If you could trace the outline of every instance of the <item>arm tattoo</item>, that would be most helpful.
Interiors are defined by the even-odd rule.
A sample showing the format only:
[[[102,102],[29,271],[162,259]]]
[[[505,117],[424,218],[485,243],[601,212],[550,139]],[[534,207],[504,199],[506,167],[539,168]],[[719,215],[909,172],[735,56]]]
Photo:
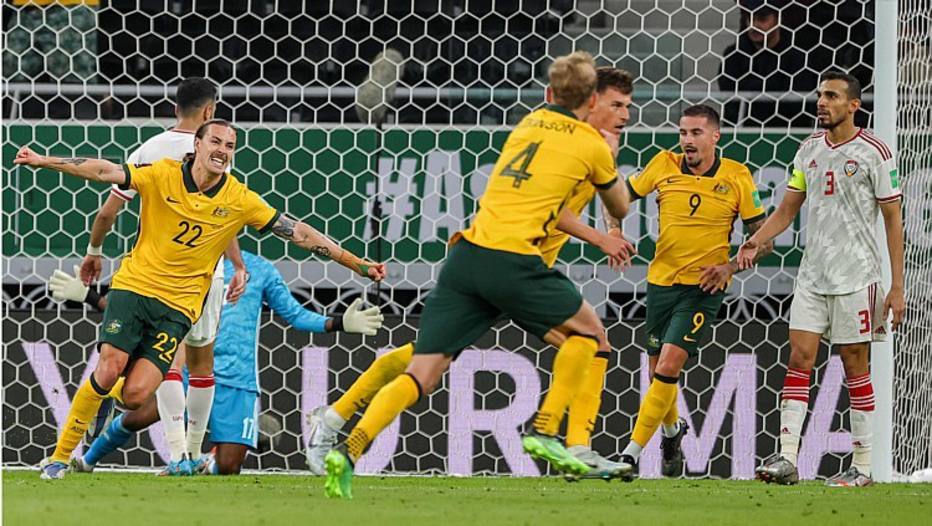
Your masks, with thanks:
[[[53,164],[60,164],[58,165],[70,164],[78,166],[86,162],[88,160],[85,158],[64,158],[59,162]]]
[[[315,246],[311,248],[311,251],[320,257],[324,257],[329,258],[331,253],[327,247],[323,246]]]
[[[295,227],[295,221],[282,214],[272,228],[272,232],[279,237],[290,240],[294,239]]]

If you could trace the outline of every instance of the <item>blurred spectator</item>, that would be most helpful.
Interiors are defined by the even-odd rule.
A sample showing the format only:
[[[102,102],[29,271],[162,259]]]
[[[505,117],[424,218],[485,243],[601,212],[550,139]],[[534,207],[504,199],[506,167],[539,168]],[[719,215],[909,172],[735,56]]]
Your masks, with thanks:
[[[811,124],[811,117],[802,116],[803,103],[799,101],[789,101],[775,100],[788,91],[809,92],[817,86],[818,74],[816,70],[807,69],[806,53],[793,45],[792,34],[781,25],[778,3],[764,1],[742,2],[745,29],[740,34],[737,43],[725,49],[718,82],[720,90],[726,92],[748,91],[758,94],[745,107],[745,125],[785,126],[798,125],[798,121],[805,120]],[[725,105],[725,120],[734,125],[740,120],[741,101],[732,101]]]
[[[6,81],[43,81],[77,83],[95,81],[97,70],[97,31],[96,10],[100,0],[11,0],[13,11],[5,9],[6,29],[6,47],[3,52],[3,67]]]

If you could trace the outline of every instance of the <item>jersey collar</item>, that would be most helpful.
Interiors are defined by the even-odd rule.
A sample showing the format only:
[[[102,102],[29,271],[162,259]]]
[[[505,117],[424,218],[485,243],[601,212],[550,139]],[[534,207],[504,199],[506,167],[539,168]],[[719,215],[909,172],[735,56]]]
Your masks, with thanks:
[[[545,104],[544,109],[561,114],[576,120],[579,120],[575,114],[569,110],[561,106],[554,104]]]
[[[189,193],[196,193],[200,192],[191,172],[191,162],[186,162],[182,164],[183,180],[185,188]],[[227,178],[227,173],[224,173],[221,177],[219,182],[209,189],[203,192],[204,195],[210,198],[214,197],[222,188],[226,182]]]
[[[716,155],[713,164],[708,171],[699,175],[705,177],[714,177],[720,167],[721,163],[720,157]],[[684,155],[681,161],[681,170],[682,174],[687,175],[696,175],[691,172],[689,166],[686,164],[685,155]]]

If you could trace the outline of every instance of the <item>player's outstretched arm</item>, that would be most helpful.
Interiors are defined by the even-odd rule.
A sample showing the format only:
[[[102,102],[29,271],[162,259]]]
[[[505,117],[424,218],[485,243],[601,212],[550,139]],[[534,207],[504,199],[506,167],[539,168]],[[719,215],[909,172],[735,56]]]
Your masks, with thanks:
[[[701,267],[702,273],[700,277],[700,288],[709,293],[725,289],[733,275],[743,269],[739,268],[739,264],[736,258],[724,264]],[[752,266],[772,252],[773,248],[773,244],[772,240],[768,240],[759,246],[753,258]],[[759,231],[764,223],[763,218],[747,225],[749,231],[752,235]]]
[[[39,155],[28,147],[23,146],[19,151],[14,160],[14,164],[30,166],[36,168],[47,168],[80,178],[92,181],[120,184],[126,183],[126,175],[120,165],[101,159],[75,158],[63,158]]]
[[[59,301],[63,301],[67,300],[87,303],[92,307],[102,311],[106,309],[107,302],[106,297],[101,296],[94,290],[85,285],[78,277],[81,269],[75,265],[74,270],[74,278],[65,272],[56,269],[53,274],[49,279],[48,286],[53,298]]]
[[[903,224],[901,208],[901,200],[879,204],[884,221],[888,250],[891,266],[891,288],[885,300],[884,309],[885,318],[892,309],[893,315],[892,329],[897,330],[902,322],[906,311],[905,296],[904,259],[904,243]]]
[[[311,251],[321,257],[327,257],[337,262],[356,273],[377,282],[385,278],[386,272],[384,264],[361,259],[355,255],[341,247],[332,240],[307,224],[288,217],[282,213],[272,227],[272,232],[279,237],[290,241],[301,247]]]
[[[349,333],[359,333],[370,336],[375,335],[377,331],[382,325],[383,318],[377,306],[366,309],[360,309],[362,300],[357,298],[342,315],[327,317],[303,307],[293,296],[277,270],[268,263],[268,267],[274,275],[272,279],[267,280],[263,295],[270,308],[284,319],[293,327],[299,330],[318,333],[343,331]]]
[[[736,257],[739,270],[744,270],[752,267],[762,256],[758,255],[764,248],[766,244],[771,242],[778,235],[787,229],[792,223],[804,203],[806,196],[805,192],[793,191],[787,191],[777,210],[767,218],[763,225],[741,246]]]
[[[609,259],[611,268],[619,271],[630,264],[632,258],[636,253],[635,247],[622,236],[619,229],[616,236],[611,233],[604,233],[586,224],[568,208],[563,208],[557,224],[558,229],[572,236],[600,249]]]

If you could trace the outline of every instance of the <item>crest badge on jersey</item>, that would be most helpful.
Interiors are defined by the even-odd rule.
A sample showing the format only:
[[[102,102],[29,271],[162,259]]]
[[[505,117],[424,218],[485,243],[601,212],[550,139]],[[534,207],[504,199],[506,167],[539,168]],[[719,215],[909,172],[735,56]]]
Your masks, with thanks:
[[[212,215],[216,217],[227,217],[230,213],[229,209],[222,207],[217,206],[214,210],[213,209]]]
[[[717,193],[723,194],[727,194],[730,190],[729,186],[723,183],[715,184],[714,191]]]
[[[847,176],[850,177],[856,174],[859,168],[859,164],[854,160],[848,160],[845,164],[844,169]]]
[[[105,328],[105,332],[109,334],[116,334],[120,332],[122,328],[122,322],[118,319],[114,319],[109,322]]]
[[[816,159],[812,159],[808,166],[809,169],[814,169],[818,168],[818,166],[815,160]]]

